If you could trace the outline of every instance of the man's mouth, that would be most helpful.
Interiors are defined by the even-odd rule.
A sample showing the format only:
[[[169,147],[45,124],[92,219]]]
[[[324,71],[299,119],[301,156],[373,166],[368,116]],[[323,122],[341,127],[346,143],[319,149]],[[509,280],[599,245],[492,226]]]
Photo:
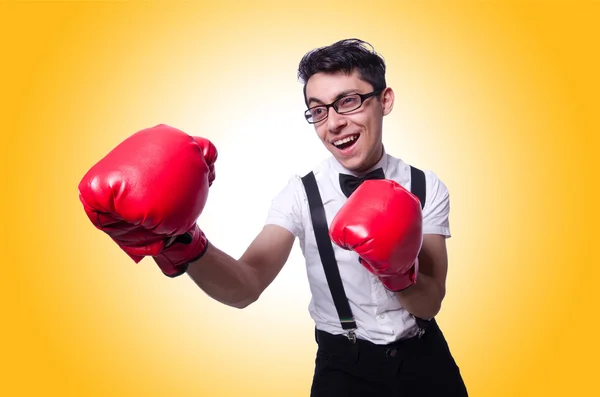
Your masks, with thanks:
[[[351,135],[341,139],[339,139],[332,141],[332,143],[338,150],[342,150],[342,151],[350,148],[355,145],[359,138],[360,134],[354,134],[356,135]]]

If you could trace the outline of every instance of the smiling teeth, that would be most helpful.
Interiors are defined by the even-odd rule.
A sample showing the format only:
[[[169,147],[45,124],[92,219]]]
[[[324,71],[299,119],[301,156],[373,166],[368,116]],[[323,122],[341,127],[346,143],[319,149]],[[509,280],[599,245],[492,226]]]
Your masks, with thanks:
[[[339,146],[348,142],[356,140],[359,137],[355,135],[356,136],[350,136],[340,140],[335,141],[332,143],[336,146]]]

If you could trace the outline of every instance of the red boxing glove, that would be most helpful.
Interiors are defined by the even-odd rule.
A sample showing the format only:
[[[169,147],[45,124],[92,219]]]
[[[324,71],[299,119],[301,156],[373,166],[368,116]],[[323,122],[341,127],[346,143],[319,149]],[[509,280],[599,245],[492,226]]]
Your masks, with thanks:
[[[387,289],[396,292],[407,288],[416,283],[418,268],[418,255],[423,241],[422,228],[422,213],[419,199],[396,182],[384,179],[382,180],[368,180],[362,183],[350,197],[333,219],[330,229],[330,236],[333,242],[342,248],[356,252],[362,265],[379,278]]]
[[[207,201],[209,187],[215,179],[214,163],[217,158],[217,151],[214,145],[205,138],[193,137],[175,128],[162,124],[135,133],[118,145],[88,171],[79,184],[79,196],[88,217],[96,227],[106,233],[137,263],[146,256],[152,256],[166,276],[174,277],[184,273],[188,263],[201,257],[207,248],[207,239],[196,223]],[[174,237],[174,241],[166,248],[166,242]]]

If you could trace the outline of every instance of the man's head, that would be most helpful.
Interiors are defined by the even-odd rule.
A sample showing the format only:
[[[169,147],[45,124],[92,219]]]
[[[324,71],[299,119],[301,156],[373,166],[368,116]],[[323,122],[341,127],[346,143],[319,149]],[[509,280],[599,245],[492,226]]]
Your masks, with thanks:
[[[307,107],[306,116],[308,121],[314,124],[317,134],[325,146],[344,167],[358,173],[366,171],[379,160],[383,150],[382,137],[382,118],[392,110],[394,99],[393,89],[386,87],[384,61],[367,43],[357,39],[349,39],[337,42],[329,46],[318,48],[307,53],[300,62],[298,76],[304,84],[304,96]]]

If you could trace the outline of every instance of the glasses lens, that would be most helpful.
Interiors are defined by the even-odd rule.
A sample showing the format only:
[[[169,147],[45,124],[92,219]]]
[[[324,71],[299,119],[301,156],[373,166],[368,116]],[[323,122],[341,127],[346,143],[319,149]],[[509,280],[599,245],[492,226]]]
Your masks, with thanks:
[[[336,106],[338,112],[343,113],[349,112],[354,110],[360,107],[361,103],[361,99],[359,95],[350,95],[341,98],[337,101]]]
[[[309,122],[314,123],[319,121],[327,117],[327,111],[326,107],[324,107],[318,106],[320,107],[315,107],[307,110],[305,113],[306,118]]]

